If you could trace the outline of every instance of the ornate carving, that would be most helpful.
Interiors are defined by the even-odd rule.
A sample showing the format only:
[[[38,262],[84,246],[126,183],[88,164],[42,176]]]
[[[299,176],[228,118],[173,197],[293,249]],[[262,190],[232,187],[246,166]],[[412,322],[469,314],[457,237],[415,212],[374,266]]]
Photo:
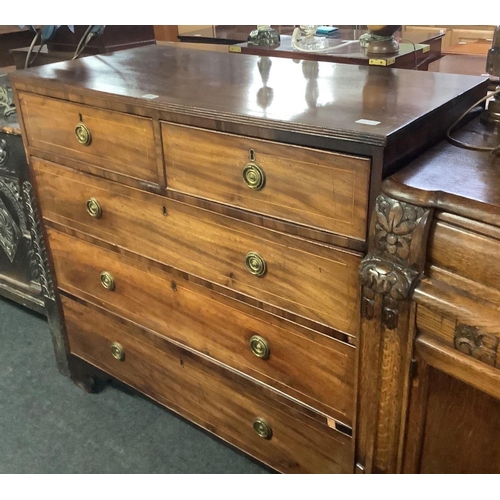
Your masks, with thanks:
[[[8,190],[12,193],[13,199],[14,199],[19,202],[21,198],[20,194],[20,190],[19,181],[15,180],[16,179],[2,178],[0,176],[0,185],[4,184],[2,185]]]
[[[0,246],[4,251],[11,263],[14,262],[15,257],[21,236],[21,231],[1,199],[0,200]]]
[[[0,176],[0,192],[4,194],[11,202],[16,213],[21,230],[24,236],[28,238],[30,237],[26,222],[26,218],[22,208],[21,201],[19,182],[16,180],[5,177]]]
[[[495,335],[482,332],[479,328],[459,323],[455,328],[454,341],[455,348],[461,352],[492,366],[496,366],[498,339]]]
[[[411,322],[414,307],[411,303],[411,295],[424,269],[426,242],[430,222],[431,210],[393,199],[383,194],[377,197],[370,225],[368,254],[363,260],[360,267],[360,282],[362,286],[362,318],[360,332],[360,357],[359,406],[365,408],[358,421],[358,433],[361,437],[358,454],[365,459],[369,472],[379,472],[394,473],[398,470],[402,419],[406,406],[411,348],[414,332]]]
[[[10,152],[7,141],[4,139],[0,139],[0,168],[7,164],[10,154]]]
[[[411,284],[417,273],[408,269],[404,269],[396,264],[384,261],[378,258],[374,258],[363,261],[360,272],[360,278],[363,286],[371,288],[374,292],[389,296],[396,300],[408,298]]]
[[[50,300],[55,300],[54,288],[48,265],[48,261],[44,242],[42,236],[41,224],[33,193],[33,188],[29,182],[25,181],[22,187],[30,229],[34,252],[32,263],[32,267],[35,266],[38,270],[38,280],[41,286],[43,296]]]
[[[408,299],[418,277],[418,273],[410,269],[405,269],[399,265],[394,263],[384,261],[379,258],[363,259],[360,270],[360,280],[363,287],[362,310],[363,316],[368,319],[372,319],[374,314],[374,301],[375,293],[382,295],[382,322],[390,329],[396,328],[398,319],[398,315],[399,301]]]
[[[3,114],[6,117],[17,112],[11,95],[11,91],[10,86],[4,85],[0,87],[0,107],[4,107]]]
[[[402,263],[406,263],[410,254],[410,246],[413,235],[413,233],[425,212],[423,208],[414,206],[409,204],[392,199],[384,195],[380,195],[377,199],[375,212],[376,216],[375,233],[375,246],[378,251],[389,257]]]
[[[411,246],[415,231],[425,223],[424,217],[429,211],[406,203],[392,199],[382,194],[377,197],[372,226],[372,232],[369,255],[362,261],[360,269],[360,279],[363,287],[362,308],[362,315],[367,319],[373,319],[374,313],[375,294],[380,294],[382,298],[382,307],[381,316],[383,324],[388,328],[393,329],[397,327],[400,301],[407,300],[418,279],[419,273],[411,257]]]

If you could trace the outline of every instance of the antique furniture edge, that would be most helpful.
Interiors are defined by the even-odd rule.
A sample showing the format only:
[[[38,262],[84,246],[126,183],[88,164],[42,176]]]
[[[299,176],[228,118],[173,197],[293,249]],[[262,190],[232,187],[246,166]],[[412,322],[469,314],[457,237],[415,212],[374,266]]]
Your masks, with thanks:
[[[367,255],[360,264],[361,304],[361,317],[358,346],[358,406],[356,457],[366,472],[393,473],[398,470],[402,452],[402,440],[409,387],[409,376],[413,344],[415,307],[411,300],[412,293],[424,271],[426,244],[434,209],[425,208],[381,194],[377,198],[376,205],[371,217]]]
[[[446,177],[446,171],[456,166],[452,159],[464,157],[464,152],[444,141],[393,176],[384,180],[371,221],[367,255],[360,265],[360,280],[363,287],[360,335],[358,403],[359,407],[357,457],[366,472],[415,472],[418,468],[418,448],[423,442],[424,399],[427,389],[428,368],[434,368],[497,399],[500,393],[494,384],[498,382],[498,322],[499,294],[492,283],[493,277],[475,281],[465,267],[470,259],[458,265],[460,257],[467,250],[457,245],[457,258],[441,268],[445,258],[446,227],[462,237],[462,247],[473,237],[478,244],[491,242],[481,255],[484,260],[492,255],[500,240],[500,211],[495,188],[498,184],[498,159],[488,158],[488,153],[469,153],[457,174]],[[392,312],[387,297],[400,299],[396,312],[406,314],[391,326],[397,334],[389,335]],[[438,261],[433,263],[437,234],[441,234]],[[443,327],[438,318],[449,318],[446,334],[438,332]],[[466,187],[455,187],[459,175]],[[381,199],[390,207],[389,211],[381,209]],[[491,186],[487,191],[478,189],[483,183]],[[413,248],[413,233],[418,237],[418,244]],[[427,220],[419,219],[418,214],[426,213]],[[406,210],[410,210],[414,217],[405,217]],[[403,321],[402,330],[393,328]],[[425,313],[432,319],[421,320]]]
[[[384,147],[388,141],[385,136],[367,133],[357,133],[349,130],[318,127],[311,125],[279,120],[271,118],[260,118],[245,114],[240,114],[206,108],[196,108],[172,102],[167,103],[155,102],[139,97],[121,95],[59,82],[48,80],[29,74],[29,70],[10,73],[9,78],[17,89],[32,93],[37,93],[37,87],[32,83],[38,80],[43,81],[43,91],[46,95],[56,98],[62,99],[61,90],[65,93],[72,92],[64,99],[71,102],[84,103],[94,98],[102,99],[106,104],[99,107],[125,112],[122,104],[132,104],[142,111],[137,114],[147,117],[156,117],[190,125],[192,116],[196,119],[209,121],[217,126],[212,129],[246,135],[244,130],[252,129],[252,135],[266,140],[270,136],[262,131],[268,130],[291,133],[295,136],[300,135],[347,142],[362,142],[369,146]],[[314,142],[309,142],[310,147],[317,147]],[[221,128],[215,128],[223,123],[227,127]],[[232,125],[234,129],[228,129],[227,125]],[[237,133],[233,130],[242,130]],[[296,141],[287,141],[292,143]]]
[[[370,146],[382,147],[396,140],[403,130],[419,130],[420,122],[437,112],[441,113],[442,108],[448,108],[453,115],[454,100],[446,100],[437,106],[400,127],[393,127],[389,133],[378,133],[369,131],[367,127],[364,131],[347,128],[336,128],[331,125],[316,126],[296,120],[275,119],[271,116],[259,117],[250,112],[235,112],[219,108],[214,111],[201,104],[189,106],[180,103],[178,98],[163,96],[157,100],[132,94],[123,95],[118,92],[111,92],[105,88],[91,89],[64,79],[65,62],[50,65],[57,77],[44,77],[43,69],[35,68],[11,73],[10,79],[20,90],[24,84],[26,91],[30,88],[35,91],[37,81],[43,81],[44,89],[55,92],[62,91],[66,100],[75,99],[77,94],[89,97],[104,96],[109,103],[113,102],[119,106],[120,102],[134,103],[147,113],[153,112],[159,114],[186,117],[190,115],[199,120],[209,120],[216,131],[221,123],[232,124],[236,131],[240,127],[252,130],[252,135],[264,138],[269,137],[262,130],[270,130],[314,137],[320,137],[324,140],[342,141],[348,143],[358,141]],[[140,54],[146,59],[150,53],[154,58],[168,53],[189,58],[195,57],[192,50],[178,47],[146,46],[141,48],[131,49],[129,53]],[[461,91],[472,96],[483,92],[487,79],[478,77],[468,76],[462,80],[470,79]],[[234,56],[228,53],[215,52],[203,54],[205,60],[219,63],[223,60],[234,64]],[[377,76],[377,71],[382,71],[384,75],[390,75],[394,78],[401,72],[409,72],[406,70],[359,67],[361,71]],[[244,67],[251,61],[258,61],[258,56],[242,55],[237,60],[243,71],[249,71]],[[351,74],[355,67],[350,65],[320,62],[328,67],[335,66]],[[75,62],[82,65],[87,64],[91,57],[84,60]],[[99,61],[106,61],[109,55],[101,55]],[[277,63],[280,58],[272,58]],[[83,75],[86,68],[82,67]],[[434,132],[432,139],[437,136]],[[449,75],[443,77],[444,81]],[[310,144],[313,148],[316,144]]]

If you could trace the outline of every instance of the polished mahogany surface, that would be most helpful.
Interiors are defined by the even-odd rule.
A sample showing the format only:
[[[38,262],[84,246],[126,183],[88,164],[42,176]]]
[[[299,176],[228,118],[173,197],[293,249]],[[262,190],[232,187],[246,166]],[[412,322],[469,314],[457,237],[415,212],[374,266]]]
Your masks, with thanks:
[[[183,33],[178,35],[178,39],[185,42],[204,43],[234,44],[246,41],[251,31],[257,29],[257,25],[215,25],[210,29],[204,28]],[[294,25],[271,25],[280,35],[287,34],[292,34],[295,27]]]
[[[486,76],[486,55],[458,54],[448,54],[429,64],[428,71],[481,76]]]
[[[281,57],[287,58],[363,65],[377,65],[392,66],[396,68],[417,69],[428,62],[424,49],[428,46],[406,41],[400,43],[398,52],[394,54],[370,54],[360,45],[359,38],[349,33],[347,37],[337,36],[324,37],[322,41],[328,50],[319,52],[307,52],[296,49],[292,43],[292,37],[288,35],[281,35],[279,46],[257,46],[244,42],[229,48],[229,52],[240,52],[244,54]],[[375,64],[374,60],[387,62],[385,64]]]
[[[239,55],[160,46],[147,46],[109,54],[97,55],[73,61],[62,62],[12,73],[11,81],[35,83],[39,77],[44,86],[94,95],[102,91],[109,99],[123,101],[123,97],[130,98],[141,106],[178,113],[195,112],[198,116],[213,117],[230,122],[246,120],[258,126],[264,119],[291,130],[361,141],[380,146],[410,125],[415,128],[437,108],[472,88],[480,90],[485,86],[485,78],[382,68],[303,61],[299,63],[286,59]],[[377,123],[367,124],[358,120],[369,120]]]
[[[207,43],[217,43],[234,44],[247,41],[250,32],[256,29],[257,25],[215,25],[208,35],[208,30],[204,29],[195,30],[191,32],[186,32],[178,36],[179,40],[192,42]],[[394,35],[396,39],[410,41],[417,44],[426,43],[443,38],[444,33],[430,33],[414,31],[398,30]],[[355,40],[368,31],[366,26],[359,29],[350,28],[342,26],[338,26],[338,30],[330,34],[329,37],[350,40]],[[272,25],[273,28],[277,30],[280,35],[292,35],[295,25]]]
[[[391,188],[400,189],[424,205],[433,206],[473,219],[500,226],[500,157],[491,155],[487,152],[469,150],[454,145],[447,141],[443,141],[426,152],[408,166],[392,176],[389,181]],[[475,119],[453,136],[464,142],[481,146],[500,146],[500,132],[498,127],[483,124],[479,119]]]

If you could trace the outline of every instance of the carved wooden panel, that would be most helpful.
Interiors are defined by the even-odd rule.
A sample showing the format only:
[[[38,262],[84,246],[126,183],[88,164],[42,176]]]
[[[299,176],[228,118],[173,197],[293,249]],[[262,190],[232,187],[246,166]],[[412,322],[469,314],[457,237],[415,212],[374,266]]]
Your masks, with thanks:
[[[17,301],[40,312],[44,312],[44,305],[41,293],[39,268],[36,264],[36,254],[32,239],[31,227],[25,210],[22,183],[28,178],[27,166],[21,136],[0,131],[0,293],[4,296]]]
[[[464,353],[492,366],[496,366],[498,339],[495,335],[482,332],[479,328],[463,324],[458,324],[455,329],[454,344],[455,348]]]
[[[357,456],[367,472],[395,473],[400,466],[400,447],[408,390],[408,384],[414,331],[412,322],[414,307],[409,300],[423,270],[431,210],[393,199],[383,194],[378,196],[371,222],[368,254],[362,262],[360,268],[360,280],[362,287],[362,306],[361,310],[359,406]]]
[[[418,473],[464,474],[473,473],[480,474],[500,474],[500,446],[496,445],[500,431],[500,401],[433,368],[429,369],[428,394],[426,405],[424,436]]]

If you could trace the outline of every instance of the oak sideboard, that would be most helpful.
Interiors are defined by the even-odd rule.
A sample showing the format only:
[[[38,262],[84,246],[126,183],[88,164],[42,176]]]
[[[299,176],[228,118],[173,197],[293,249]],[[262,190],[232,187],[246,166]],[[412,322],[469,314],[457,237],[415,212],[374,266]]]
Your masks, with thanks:
[[[500,250],[500,157],[475,148],[494,148],[500,143],[498,125],[483,122],[479,117],[462,126],[454,137],[466,148],[444,141],[431,148],[384,182],[373,214],[368,253],[360,269],[363,284],[361,372],[375,374],[360,385],[361,408],[377,428],[365,461],[372,470],[383,472],[458,474],[498,474],[500,470],[500,444],[496,438],[500,430],[500,351],[498,347],[500,332],[500,270],[498,257]]]
[[[88,391],[110,377],[121,381],[282,473],[394,472],[397,468],[402,406],[407,399],[406,374],[412,362],[407,341],[412,307],[407,299],[421,273],[422,257],[413,262],[413,247],[426,239],[428,212],[423,208],[401,210],[380,196],[381,182],[442,140],[448,126],[485,94],[489,82],[485,78],[325,63],[199,51],[174,47],[149,46],[14,72],[11,77],[30,166],[30,181],[44,234],[42,259],[52,271],[45,300],[60,313],[52,331],[58,369]],[[377,282],[383,255],[367,245],[368,220],[379,213],[381,252],[397,247],[398,271]]]

